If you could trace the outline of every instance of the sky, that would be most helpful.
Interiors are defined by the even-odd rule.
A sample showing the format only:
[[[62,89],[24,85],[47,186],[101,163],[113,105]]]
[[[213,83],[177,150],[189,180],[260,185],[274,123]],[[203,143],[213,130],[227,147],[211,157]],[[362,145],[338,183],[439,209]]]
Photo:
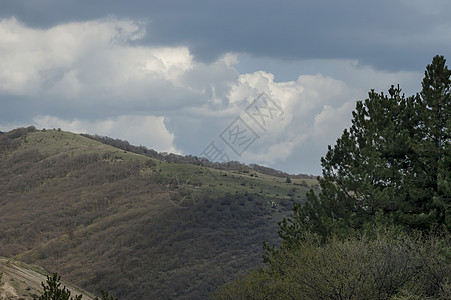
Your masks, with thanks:
[[[159,151],[206,157],[218,161],[235,160],[246,163],[255,163],[292,173],[321,175],[320,159],[350,123],[356,101],[364,100],[372,88],[381,93],[397,83],[408,96],[419,92],[425,68],[438,53],[448,58],[451,50],[451,0],[338,1],[334,0],[247,1],[195,1],[39,0],[0,0],[0,130],[5,131],[21,126],[33,125],[39,128],[61,128],[68,131],[104,135],[121,139]]]

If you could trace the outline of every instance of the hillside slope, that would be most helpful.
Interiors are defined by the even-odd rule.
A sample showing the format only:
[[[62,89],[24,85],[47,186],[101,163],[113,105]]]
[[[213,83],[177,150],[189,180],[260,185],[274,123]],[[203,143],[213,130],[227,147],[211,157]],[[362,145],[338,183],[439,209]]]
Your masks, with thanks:
[[[102,288],[124,299],[158,298],[163,299],[203,299],[220,284],[233,277],[244,268],[252,267],[261,262],[262,242],[278,243],[277,222],[290,211],[293,201],[302,201],[308,187],[317,184],[313,179],[295,179],[286,184],[285,179],[247,170],[225,171],[191,164],[171,163],[122,150],[72,133],[55,130],[38,131],[33,128],[16,130],[0,135],[0,255],[40,265],[50,272],[59,272],[63,278],[97,294]]]
[[[49,275],[42,268],[34,266],[30,266],[24,263],[9,259],[0,258],[0,299],[7,299],[11,300],[22,299],[32,299],[42,294],[42,287],[41,283],[46,281],[46,276]],[[66,286],[72,295],[83,295],[83,299],[88,300],[94,299],[95,297],[89,293],[63,281],[63,286]]]

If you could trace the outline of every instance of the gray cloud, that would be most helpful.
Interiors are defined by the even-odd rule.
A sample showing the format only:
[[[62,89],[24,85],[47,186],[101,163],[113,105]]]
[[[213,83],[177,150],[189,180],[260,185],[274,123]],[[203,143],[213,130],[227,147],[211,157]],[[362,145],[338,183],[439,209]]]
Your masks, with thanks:
[[[32,125],[110,135],[161,150],[197,155],[235,119],[259,93],[265,92],[281,103],[285,114],[264,132],[256,127],[260,137],[241,157],[230,156],[248,163],[260,163],[291,172],[320,173],[319,159],[349,123],[354,102],[365,98],[369,89],[386,90],[390,84],[400,83],[408,94],[418,91],[424,67],[436,53],[445,53],[450,50],[449,36],[451,24],[446,15],[451,6],[442,0],[426,6],[422,1],[392,1],[389,6],[373,1],[303,1],[299,2],[239,1],[189,3],[185,1],[139,1],[132,4],[118,1],[40,1],[4,0],[0,10],[0,130],[4,131],[20,125]]]
[[[105,0],[93,1],[60,1],[52,0],[33,2],[22,0],[7,0],[2,2],[1,16],[15,16],[30,26],[48,27],[70,21],[88,20],[108,16],[126,17],[148,21],[146,38],[136,42],[150,45],[187,46],[199,61],[211,62],[227,52],[244,52],[256,56],[277,58],[287,60],[312,59],[356,59],[363,64],[369,64],[377,68],[389,70],[421,70],[434,54],[447,54],[451,49],[451,41],[443,37],[449,36],[451,24],[448,14],[451,9],[451,2],[444,0],[435,0],[426,2],[401,0],[388,2],[348,0],[342,1],[329,0],[321,1],[272,1],[268,0],[250,1],[229,0],[225,1],[138,1],[130,2]]]

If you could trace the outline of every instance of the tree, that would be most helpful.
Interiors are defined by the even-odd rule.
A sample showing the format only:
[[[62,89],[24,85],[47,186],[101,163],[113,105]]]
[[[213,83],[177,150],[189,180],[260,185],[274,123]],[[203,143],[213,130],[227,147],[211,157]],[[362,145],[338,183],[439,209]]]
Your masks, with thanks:
[[[61,277],[57,273],[53,273],[50,277],[50,275],[47,276],[46,284],[43,282],[41,282],[44,291],[42,295],[38,298],[33,298],[36,300],[82,300],[82,294],[72,297],[70,291],[64,285],[61,289]],[[102,290],[100,295],[102,296],[101,300],[120,300],[112,296],[107,292]],[[96,296],[95,300],[100,300]]]
[[[422,89],[421,96],[418,100],[418,114],[417,141],[413,146],[414,151],[416,154],[416,161],[418,166],[416,170],[418,175],[415,179],[412,191],[416,194],[421,196],[415,199],[417,206],[426,203],[430,216],[434,218],[436,222],[443,224],[449,229],[451,229],[451,222],[450,159],[450,148],[451,96],[450,92],[451,86],[451,72],[446,65],[446,61],[443,56],[435,56],[431,65],[427,66],[422,84]]]
[[[451,218],[451,152],[450,147],[451,103],[450,99],[451,75],[442,56],[436,56],[426,70],[421,93],[410,97],[404,97],[399,87],[391,87],[388,94],[370,92],[367,100],[357,102],[350,129],[346,129],[333,147],[329,146],[326,156],[321,159],[323,177],[319,179],[321,188],[318,194],[310,190],[305,205],[295,203],[292,216],[279,223],[279,234],[283,240],[282,246],[277,249],[264,244],[266,266],[223,286],[216,295],[222,299],[449,299],[451,292],[451,267],[449,263]],[[443,231],[439,237],[433,234],[422,234],[439,225]]]
[[[119,300],[119,298],[115,297],[114,297],[107,292],[103,290],[101,292],[101,300]],[[99,300],[96,296],[96,299],[94,300]]]
[[[64,285],[62,289],[61,286],[60,277],[57,273],[53,273],[52,277],[48,274],[46,282],[48,284],[41,283],[44,291],[42,295],[36,299],[41,300],[81,300],[83,295],[78,295],[74,297],[71,297],[71,293]]]
[[[368,100],[357,102],[353,115],[352,126],[344,131],[333,148],[329,146],[327,154],[321,161],[323,168],[323,178],[319,178],[321,190],[319,196],[312,190],[307,194],[308,202],[303,206],[295,204],[293,219],[284,219],[281,225],[281,234],[283,238],[295,237],[300,227],[308,227],[324,236],[335,233],[340,235],[340,231],[358,230],[367,225],[375,224],[377,216],[382,213],[388,215],[392,214],[400,208],[400,204],[393,200],[406,192],[401,190],[398,184],[402,175],[402,160],[408,151],[406,143],[413,134],[409,128],[408,119],[404,117],[412,108],[413,99],[404,97],[399,88],[392,86],[388,95],[380,94],[370,91]]]
[[[286,183],[291,183],[292,182],[290,176],[289,178],[288,174],[285,180]]]
[[[372,228],[379,224],[395,224],[410,228],[426,230],[436,225],[443,225],[451,229],[450,146],[450,79],[451,73],[445,65],[445,59],[441,56],[436,56],[426,70],[422,85],[423,89],[419,95],[404,97],[399,87],[391,86],[388,95],[371,91],[367,100],[357,102],[350,129],[346,129],[333,147],[329,146],[326,156],[321,159],[324,177],[319,179],[321,188],[319,195],[311,190],[307,196],[308,200],[305,205],[295,204],[293,215],[280,223],[280,235],[288,245],[302,237],[302,229],[308,228],[324,236],[330,235],[334,233],[340,235],[366,228]]]

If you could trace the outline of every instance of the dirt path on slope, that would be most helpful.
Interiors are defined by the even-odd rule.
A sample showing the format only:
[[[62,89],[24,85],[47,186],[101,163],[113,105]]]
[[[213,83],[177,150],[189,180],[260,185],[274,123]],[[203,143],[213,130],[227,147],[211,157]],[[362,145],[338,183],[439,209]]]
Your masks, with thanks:
[[[33,299],[33,297],[38,297],[42,292],[41,282],[46,282],[46,276],[16,261],[3,258],[0,258],[0,300],[7,299],[15,300],[24,299]],[[93,300],[93,297],[86,295],[86,293],[71,285],[65,282],[61,285],[66,287],[70,290],[72,295],[84,294],[82,300]],[[41,273],[45,273],[43,269]],[[37,270],[40,267],[36,267]]]

